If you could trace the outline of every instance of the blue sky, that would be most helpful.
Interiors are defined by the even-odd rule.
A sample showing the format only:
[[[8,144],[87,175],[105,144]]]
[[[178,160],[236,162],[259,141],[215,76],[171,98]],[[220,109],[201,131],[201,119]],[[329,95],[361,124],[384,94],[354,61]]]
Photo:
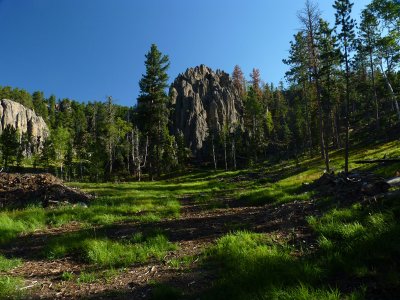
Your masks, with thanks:
[[[170,81],[189,67],[205,64],[214,69],[221,69],[231,73],[235,64],[240,65],[247,77],[253,67],[259,68],[264,81],[276,83],[283,79],[286,67],[281,61],[288,56],[289,42],[300,26],[295,14],[305,5],[303,0],[203,0],[199,1],[175,0],[0,0],[0,85],[24,88],[29,91],[41,90],[48,96],[53,93],[59,98],[69,98],[81,101],[104,100],[107,95],[112,95],[118,104],[131,106],[135,104],[139,91],[138,83],[144,71],[144,56],[152,43],[156,43],[162,52],[169,55],[171,66],[169,71]],[[317,0],[324,18],[334,23],[333,0]],[[352,14],[356,17],[369,0],[356,0]]]

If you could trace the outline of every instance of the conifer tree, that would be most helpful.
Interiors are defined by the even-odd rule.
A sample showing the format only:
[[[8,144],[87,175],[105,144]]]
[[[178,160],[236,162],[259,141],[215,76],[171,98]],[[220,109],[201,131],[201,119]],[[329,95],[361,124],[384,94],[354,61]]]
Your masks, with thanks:
[[[40,116],[46,121],[47,121],[48,115],[48,111],[44,97],[43,92],[37,91],[33,93],[32,98],[33,103],[35,112]]]
[[[16,156],[19,145],[18,131],[11,125],[7,125],[0,136],[0,140],[3,163],[3,164],[6,169],[9,165],[11,163],[16,159]]]
[[[354,31],[355,25],[355,21],[351,17],[351,13],[353,4],[348,0],[336,0],[332,8],[336,9],[335,17],[336,19],[336,24],[339,28],[338,37],[342,51],[341,55],[345,65],[346,96],[345,111],[346,139],[345,137],[345,170],[346,176],[349,171],[348,167],[349,155],[349,142],[350,120],[350,75],[350,60],[351,56],[350,56],[354,43],[355,34]]]
[[[376,127],[379,131],[380,124],[380,120],[379,105],[377,93],[375,74],[375,65],[374,60],[377,46],[377,42],[379,38],[378,29],[378,21],[376,17],[368,7],[362,11],[359,38],[359,42],[362,48],[362,50],[366,52],[368,56],[370,70],[371,84],[371,88],[374,102],[375,110]]]
[[[233,84],[238,91],[241,98],[244,99],[246,91],[246,81],[243,72],[240,67],[241,66],[235,65],[232,75]]]
[[[156,175],[160,175],[162,171],[162,160],[164,147],[169,141],[167,128],[169,115],[168,106],[169,99],[166,92],[168,78],[167,71],[169,67],[169,60],[168,56],[164,55],[160,52],[155,44],[152,44],[149,52],[145,55],[146,59],[145,63],[146,71],[139,83],[140,89],[140,95],[138,99],[138,119],[141,130],[149,141],[148,169],[152,179]]]

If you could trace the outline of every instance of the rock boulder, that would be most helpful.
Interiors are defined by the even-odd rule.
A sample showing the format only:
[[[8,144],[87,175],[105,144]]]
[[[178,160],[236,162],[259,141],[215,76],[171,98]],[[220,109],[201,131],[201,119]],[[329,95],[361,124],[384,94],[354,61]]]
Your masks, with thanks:
[[[7,125],[11,125],[18,130],[21,135],[25,133],[32,137],[32,141],[36,146],[40,147],[44,141],[48,138],[49,134],[49,129],[43,118],[37,115],[33,110],[29,109],[17,102],[5,99],[1,99],[0,102],[0,136]]]
[[[215,72],[205,65],[200,66],[188,69],[177,77],[171,87],[172,103],[174,108],[174,112],[172,117],[173,127],[175,131],[182,131],[187,145],[195,155],[200,154],[204,150],[205,142],[210,133],[218,134],[226,126],[229,130],[234,125],[239,127],[242,122],[243,104],[238,92],[234,85],[232,80],[228,74],[219,70]]]

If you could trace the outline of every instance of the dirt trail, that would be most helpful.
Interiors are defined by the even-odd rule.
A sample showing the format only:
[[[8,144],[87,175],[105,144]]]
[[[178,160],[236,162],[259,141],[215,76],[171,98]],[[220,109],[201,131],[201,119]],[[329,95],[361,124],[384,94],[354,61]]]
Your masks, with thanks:
[[[149,224],[131,223],[117,224],[111,228],[107,228],[107,237],[114,239],[119,239],[139,231],[143,231],[153,228],[160,228],[166,235],[170,241],[178,244],[179,249],[168,253],[161,261],[150,261],[144,264],[135,264],[115,276],[92,283],[79,284],[72,281],[63,281],[60,276],[65,272],[72,272],[78,274],[90,267],[70,257],[51,261],[35,258],[34,253],[39,253],[50,237],[63,233],[80,230],[79,226],[70,225],[58,229],[39,232],[22,237],[1,252],[24,258],[24,264],[9,273],[24,277],[34,299],[108,298],[119,299],[146,299],[150,297],[152,287],[151,282],[165,283],[183,290],[186,295],[192,295],[210,286],[210,283],[216,276],[203,268],[196,259],[206,247],[212,244],[216,239],[225,234],[237,230],[249,230],[262,233],[272,233],[295,244],[303,243],[313,248],[314,238],[305,221],[305,216],[319,214],[314,202],[299,202],[277,205],[268,205],[261,207],[250,207],[240,206],[215,209],[209,210],[201,208],[189,199],[183,199],[181,215],[178,219],[168,219]],[[172,268],[168,262],[172,259],[191,255],[195,261],[187,268]]]

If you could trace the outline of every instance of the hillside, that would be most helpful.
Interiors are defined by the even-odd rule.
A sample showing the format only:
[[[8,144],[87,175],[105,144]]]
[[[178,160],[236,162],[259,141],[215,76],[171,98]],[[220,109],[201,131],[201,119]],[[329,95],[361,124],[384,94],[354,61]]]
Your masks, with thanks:
[[[399,211],[399,190],[394,187],[384,194],[340,197],[319,192],[311,183],[322,175],[323,166],[318,159],[304,159],[253,169],[228,172],[204,172],[194,171],[178,177],[155,182],[101,184],[71,183],[96,197],[87,207],[71,205],[45,208],[31,207],[17,211],[2,211],[1,218],[0,296],[53,298],[92,298],[109,297],[117,299],[262,299],[266,298],[291,299],[357,299],[368,298],[391,299],[399,293],[399,228],[397,220]],[[398,157],[400,146],[397,141],[355,149],[351,154],[353,160],[387,157]],[[400,163],[359,165],[355,172],[373,172],[385,177],[393,176],[400,167]],[[341,152],[332,154],[332,166],[341,168]]]

